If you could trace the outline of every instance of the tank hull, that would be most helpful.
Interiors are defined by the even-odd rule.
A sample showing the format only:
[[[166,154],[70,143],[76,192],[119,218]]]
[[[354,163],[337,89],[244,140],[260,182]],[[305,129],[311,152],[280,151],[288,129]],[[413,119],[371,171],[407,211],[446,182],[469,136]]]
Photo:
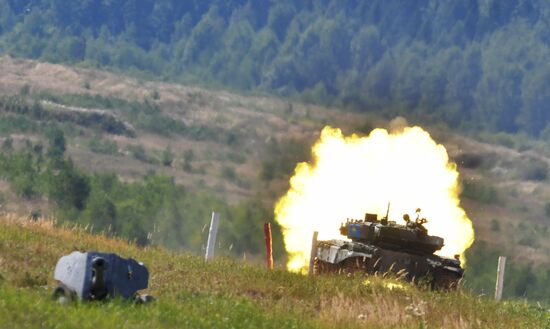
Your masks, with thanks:
[[[460,266],[458,261],[433,255],[414,254],[397,250],[392,250],[373,245],[357,242],[337,240],[319,241],[318,244],[314,270],[315,274],[360,272],[370,275],[392,275],[411,282],[429,284],[432,289],[443,290],[455,289],[463,276],[463,270]]]

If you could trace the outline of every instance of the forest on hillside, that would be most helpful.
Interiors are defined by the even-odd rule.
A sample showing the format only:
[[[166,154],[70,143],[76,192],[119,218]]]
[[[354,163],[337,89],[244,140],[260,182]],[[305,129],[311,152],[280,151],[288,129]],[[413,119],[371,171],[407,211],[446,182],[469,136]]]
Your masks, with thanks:
[[[323,1],[217,0],[127,0],[115,1],[99,0],[77,1],[49,0],[0,0],[0,53],[55,62],[68,62],[147,74],[158,79],[198,83],[232,89],[263,91],[363,111],[377,111],[389,117],[400,114],[421,122],[444,122],[450,126],[468,131],[486,130],[525,134],[550,140],[550,4],[543,0],[476,0],[454,1],[423,0]]]

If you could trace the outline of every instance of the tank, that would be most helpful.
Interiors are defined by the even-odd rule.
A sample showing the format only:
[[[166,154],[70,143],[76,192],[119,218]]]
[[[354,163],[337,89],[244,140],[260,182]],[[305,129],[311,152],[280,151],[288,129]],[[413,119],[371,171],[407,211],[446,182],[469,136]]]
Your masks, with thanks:
[[[417,218],[413,222],[407,214],[403,216],[406,225],[398,224],[394,221],[388,221],[388,215],[380,220],[376,214],[366,214],[363,220],[348,219],[340,228],[340,233],[350,240],[334,240],[318,241],[316,256],[314,260],[314,274],[363,272],[372,275],[378,274],[385,275],[390,274],[414,283],[428,283],[432,289],[441,290],[449,290],[456,289],[464,273],[458,255],[453,258],[441,257],[433,254],[444,246],[444,238],[430,235],[424,225],[428,221],[424,218],[420,218],[420,209],[417,209]]]

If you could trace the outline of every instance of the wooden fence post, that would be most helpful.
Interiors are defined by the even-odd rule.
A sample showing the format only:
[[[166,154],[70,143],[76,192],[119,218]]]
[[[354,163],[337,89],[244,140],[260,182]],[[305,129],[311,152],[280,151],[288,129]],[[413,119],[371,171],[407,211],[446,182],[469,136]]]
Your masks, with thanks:
[[[216,241],[217,234],[220,216],[219,213],[213,212],[212,215],[207,245],[205,257],[205,261],[207,261],[213,258]]]
[[[503,285],[504,279],[504,275],[506,263],[506,257],[504,256],[500,256],[498,260],[497,275],[496,281],[495,296],[495,300],[500,301],[502,297]]]
[[[310,257],[309,264],[308,275],[312,275],[313,273],[314,264],[314,260],[317,254],[317,245],[318,231],[314,231],[313,234],[312,240]]]
[[[271,270],[273,269],[273,265],[272,244],[272,234],[271,227],[270,223],[264,223],[264,236],[266,248],[266,261],[267,267],[270,271]]]

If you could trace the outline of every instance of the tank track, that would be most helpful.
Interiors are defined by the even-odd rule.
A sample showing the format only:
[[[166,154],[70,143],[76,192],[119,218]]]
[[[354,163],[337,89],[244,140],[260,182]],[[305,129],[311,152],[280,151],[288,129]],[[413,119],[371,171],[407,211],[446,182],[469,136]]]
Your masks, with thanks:
[[[430,281],[432,290],[457,290],[462,282],[462,278],[457,273],[438,269],[433,273],[433,277],[431,283]]]
[[[352,275],[356,273],[360,273],[366,275],[378,275],[385,276],[389,275],[396,276],[401,279],[417,284],[420,282],[427,282],[432,290],[445,291],[452,291],[457,290],[461,282],[461,276],[457,273],[440,269],[436,269],[425,277],[419,280],[416,278],[408,278],[404,270],[394,272],[391,268],[388,272],[381,272],[377,271],[377,263],[362,257],[349,258],[337,264],[333,264],[328,262],[322,261],[317,258],[314,259],[313,275]]]
[[[328,274],[342,274],[365,273],[374,273],[374,269],[371,265],[371,268],[368,267],[368,262],[361,257],[356,257],[352,258],[349,258],[345,260],[338,264],[334,264],[327,262],[322,261],[315,257],[314,264],[314,268],[313,273],[317,275]]]

